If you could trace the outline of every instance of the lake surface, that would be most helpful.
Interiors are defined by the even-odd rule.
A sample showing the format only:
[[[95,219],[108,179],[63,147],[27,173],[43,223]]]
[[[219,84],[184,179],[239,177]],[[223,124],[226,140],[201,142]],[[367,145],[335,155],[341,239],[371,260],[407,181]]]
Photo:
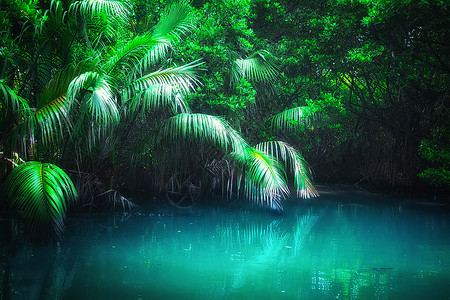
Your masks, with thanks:
[[[23,299],[429,299],[450,299],[450,211],[446,208],[419,204],[400,198],[379,196],[364,192],[335,188],[322,189],[321,198],[303,201],[292,201],[285,204],[285,215],[275,215],[260,209],[234,206],[209,208],[201,207],[184,211],[166,210],[160,217],[157,210],[146,209],[134,214],[68,215],[66,234],[60,242],[45,246],[25,244],[13,245],[3,243],[0,247],[0,298]]]

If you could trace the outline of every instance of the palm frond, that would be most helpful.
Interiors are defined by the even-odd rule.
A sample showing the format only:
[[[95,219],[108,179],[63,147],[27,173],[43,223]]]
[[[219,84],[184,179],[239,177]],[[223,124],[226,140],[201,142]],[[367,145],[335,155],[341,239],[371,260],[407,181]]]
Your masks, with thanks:
[[[281,209],[281,200],[290,193],[286,183],[284,172],[282,166],[270,155],[259,150],[249,146],[239,133],[220,117],[202,114],[180,114],[166,120],[160,133],[161,137],[160,139],[173,144],[177,144],[197,140],[213,143],[228,153],[231,153],[230,158],[237,162],[238,169],[240,169],[244,179],[244,195],[251,200],[261,204],[265,204],[272,208],[277,210]]]
[[[298,197],[307,198],[319,196],[311,180],[311,173],[304,159],[297,150],[285,142],[279,141],[270,141],[261,143],[256,146],[257,149],[274,157],[283,163],[285,168],[289,170],[294,177],[294,185]]]
[[[7,200],[11,209],[22,213],[25,220],[34,225],[44,224],[49,222],[53,224],[56,232],[60,232],[64,229],[63,220],[69,203],[77,198],[77,193],[71,180],[63,170],[52,164],[31,161],[20,165],[11,172],[5,181],[5,185],[7,193]]]
[[[29,137],[29,128],[23,124],[27,124],[23,120],[28,120],[32,115],[32,110],[29,106],[27,101],[15,93],[9,86],[5,84],[3,80],[0,80],[0,135],[1,140],[0,141],[3,147],[3,151],[7,153],[13,151],[26,153],[27,145],[31,140],[26,138]]]
[[[91,93],[86,102],[90,113],[93,117],[96,124],[105,129],[109,126],[119,122],[120,116],[117,107],[116,99],[108,81],[108,77],[103,75],[103,76],[95,72],[86,72],[73,79],[68,88],[67,97],[70,103],[71,103],[81,91]]]
[[[237,156],[244,157],[245,155],[245,149],[249,147],[247,143],[237,131],[233,129],[230,124],[220,117],[203,114],[196,114],[182,113],[167,119],[164,123],[160,132],[160,139],[175,143],[182,142],[182,139],[187,140],[197,139],[214,143],[227,152],[235,152]]]
[[[68,68],[58,73],[47,85],[45,89],[41,94],[39,98],[38,107],[31,113],[23,115],[10,134],[11,137],[20,137],[23,139],[28,135],[31,146],[34,142],[34,134],[39,127],[42,142],[49,144],[55,140],[60,140],[63,136],[63,126],[70,127],[71,123],[69,116],[70,110],[70,104],[67,98],[66,92],[73,78],[81,73],[83,69],[83,65],[78,65],[75,69]],[[17,142],[12,143],[17,145]]]
[[[125,73],[135,69],[139,66],[146,68],[153,62],[166,54],[170,41],[166,36],[155,36],[147,34],[137,36],[112,53],[103,66],[105,73],[115,77],[117,77],[116,72],[120,71]]]
[[[73,67],[67,67],[56,74],[47,84],[45,88],[39,96],[37,108],[39,109],[45,106],[50,103],[54,100],[63,96],[66,96],[70,85],[74,79],[82,74],[91,67],[86,62],[82,62]],[[85,82],[83,83],[78,83],[81,85],[77,90],[71,92],[71,96],[69,97],[72,101],[74,99],[74,95],[80,91],[83,86],[90,86]],[[70,88],[73,89],[74,85]],[[93,78],[89,79],[93,81]]]
[[[96,72],[85,72],[75,77],[70,83],[67,90],[67,97],[70,103],[72,103],[80,93],[80,92],[84,92],[93,87],[100,76],[100,74]]]
[[[199,60],[196,60],[188,64],[177,67],[160,70],[141,77],[135,80],[129,88],[131,93],[133,89],[134,90],[143,90],[147,89],[152,86],[164,85],[168,85],[173,87],[177,89],[181,94],[185,95],[191,92],[195,87],[198,83],[197,75],[196,74],[196,69],[203,63],[199,63]]]
[[[285,178],[284,170],[277,160],[276,160],[270,155],[252,147],[246,148],[246,163],[248,166],[245,176],[245,180],[244,184],[246,197],[255,202],[264,205],[264,204],[275,210],[282,210],[281,200],[289,194],[289,190]]]
[[[254,53],[246,59],[236,59],[233,66],[232,71],[232,75],[231,81],[233,85],[240,81],[241,78],[244,78],[251,82],[269,82],[274,80],[278,78],[280,74],[280,70],[279,69],[270,56],[269,51],[261,50]]]
[[[142,74],[147,73],[149,69],[162,59],[166,55],[168,51],[171,46],[171,39],[166,36],[158,37],[161,43],[156,43],[150,47],[142,57],[139,62],[137,66],[136,71]]]
[[[31,110],[26,100],[19,96],[1,79],[0,82],[0,92],[1,90],[0,99],[0,104],[2,109],[5,108],[16,115],[14,117],[18,118],[22,113],[29,114]]]
[[[146,113],[164,107],[170,108],[174,114],[180,113],[186,113],[190,112],[188,105],[184,100],[183,95],[181,94],[176,86],[164,84],[157,85],[153,85],[142,91],[136,91],[130,96],[125,92],[122,96],[122,101],[126,101],[129,102],[129,106],[132,114],[139,112]]]
[[[164,10],[160,20],[157,24],[153,33],[154,35],[159,36],[171,35],[178,36],[188,31],[192,26],[190,21],[188,17],[191,11],[191,8],[188,1],[182,0],[172,4]]]
[[[69,6],[69,12],[74,13],[78,13],[84,17],[89,18],[93,18],[97,16],[107,16],[113,18],[117,18],[123,21],[127,20],[130,13],[130,9],[131,5],[128,1],[116,0],[79,0],[81,1],[76,1]]]
[[[63,125],[70,127],[71,123],[68,116],[69,114],[67,100],[66,95],[62,95],[43,107],[35,111],[34,114],[35,119],[41,130],[42,137],[42,141],[47,144],[55,140],[55,139],[60,140],[63,136]],[[34,126],[30,124],[28,127],[33,128]],[[59,135],[55,133],[59,131]]]
[[[93,88],[92,93],[87,102],[91,114],[94,118],[95,122],[105,128],[111,125],[115,124],[119,121],[120,117],[117,107],[115,95],[110,87],[110,84],[103,78],[99,78]]]
[[[284,131],[289,130],[294,127],[300,125],[310,125],[318,116],[310,107],[306,106],[293,107],[295,108],[288,109],[271,117],[271,126],[273,130],[277,131]]]

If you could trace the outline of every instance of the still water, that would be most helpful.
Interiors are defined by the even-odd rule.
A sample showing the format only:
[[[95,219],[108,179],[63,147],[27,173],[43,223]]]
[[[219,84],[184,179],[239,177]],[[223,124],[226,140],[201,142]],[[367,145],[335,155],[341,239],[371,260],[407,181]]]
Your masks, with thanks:
[[[1,295],[13,299],[429,299],[450,299],[450,211],[442,207],[423,206],[405,199],[378,196],[365,192],[326,188],[320,198],[306,201],[293,201],[286,204],[284,215],[274,215],[266,211],[235,206],[198,208],[186,211],[166,211],[159,217],[157,211],[144,209],[139,213],[129,214],[68,216],[67,231],[62,241],[46,246],[23,244],[13,247],[4,243],[0,247],[0,271]]]

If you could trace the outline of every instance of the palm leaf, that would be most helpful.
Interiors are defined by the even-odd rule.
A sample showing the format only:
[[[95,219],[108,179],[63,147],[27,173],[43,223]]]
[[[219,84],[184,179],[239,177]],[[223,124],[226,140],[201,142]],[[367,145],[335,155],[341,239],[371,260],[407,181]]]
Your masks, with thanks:
[[[113,52],[109,57],[103,67],[104,72],[111,76],[118,77],[118,74],[128,74],[131,70],[140,69],[138,66],[142,67],[145,69],[155,61],[166,54],[170,41],[166,36],[155,36],[147,34],[137,36]]]
[[[264,82],[266,83],[274,80],[278,78],[280,74],[280,70],[273,61],[268,51],[260,50],[245,59],[236,59],[233,66],[232,71],[232,76],[231,80],[234,85],[239,82],[241,78],[244,78],[251,82]]]
[[[294,186],[297,192],[297,197],[309,198],[319,196],[311,181],[311,173],[304,159],[293,147],[286,143],[281,141],[270,141],[261,143],[256,146],[257,149],[274,157],[279,161],[281,161],[294,177]]]
[[[177,144],[194,140],[198,140],[206,142],[210,142],[218,146],[226,152],[232,153],[231,157],[237,162],[240,170],[244,172],[244,195],[251,200],[261,204],[265,204],[274,209],[281,210],[281,201],[289,192],[286,182],[283,169],[279,163],[270,155],[249,146],[239,133],[235,130],[225,121],[219,117],[202,114],[180,114],[166,120],[160,132],[161,137],[159,141],[163,141],[173,144]]]
[[[7,200],[11,209],[22,213],[26,221],[35,226],[48,223],[52,223],[59,234],[63,229],[63,221],[69,203],[77,198],[77,194],[74,186],[71,180],[65,172],[58,167],[52,164],[31,161],[20,165],[13,170],[9,175],[5,183],[7,194]]]
[[[67,99],[65,95],[62,95],[35,112],[33,116],[40,128],[42,136],[42,141],[47,144],[54,141],[56,135],[56,139],[61,139],[63,136],[63,124],[70,128],[71,123],[68,117],[69,112],[68,111]],[[35,127],[34,124],[29,124],[28,127],[31,128]],[[55,134],[59,129],[59,135]]]
[[[59,128],[59,137],[62,137],[63,123],[69,127],[72,125],[69,117],[70,105],[66,94],[70,84],[75,77],[80,75],[84,67],[84,64],[80,64],[75,68],[67,68],[59,72],[47,85],[45,90],[41,94],[39,98],[38,109],[34,112],[34,116],[41,130],[42,135],[42,139],[46,144],[52,140]],[[28,127],[33,128],[32,123]]]
[[[86,92],[91,93],[86,102],[90,113],[93,117],[96,124],[105,129],[119,121],[120,117],[117,107],[115,95],[111,89],[108,81],[108,77],[99,74],[95,72],[86,72],[73,79],[68,88],[67,97],[71,104],[73,101],[80,92]]]
[[[282,210],[281,200],[290,193],[286,182],[283,167],[272,156],[257,149],[252,147],[246,148],[246,163],[248,166],[244,179],[245,193],[246,197],[257,203],[264,204],[275,210]]]
[[[118,122],[120,117],[117,107],[115,97],[109,83],[104,78],[100,78],[92,88],[92,93],[87,102],[91,114],[94,118],[95,122],[105,128],[114,124]]]
[[[274,131],[286,131],[292,129],[296,125],[311,125],[312,122],[318,118],[317,114],[308,106],[301,106],[299,107],[295,107],[284,111],[275,115],[271,119],[271,126]]]
[[[162,107],[170,107],[174,113],[182,112],[183,113],[190,111],[183,97],[190,93],[198,83],[196,73],[196,69],[202,64],[197,61],[192,62],[192,63],[178,67],[161,70],[143,76],[135,80],[127,87],[122,95],[122,101],[126,101],[131,100],[130,104],[131,112],[136,112],[139,110],[145,112]]]
[[[189,30],[192,26],[188,17],[191,11],[191,8],[188,1],[180,1],[174,3],[165,9],[159,21],[154,30],[153,34],[157,36],[174,35],[178,37],[179,35],[184,33]]]
[[[190,112],[188,105],[184,100],[183,95],[181,94],[176,86],[164,84],[157,85],[153,85],[142,91],[135,91],[132,96],[125,92],[122,96],[122,101],[128,102],[132,114],[141,111],[142,113],[146,113],[164,107],[170,108],[174,114]]]
[[[17,151],[20,152],[19,147],[23,153],[26,153],[27,145],[28,143],[32,144],[34,139],[29,133],[31,128],[26,127],[26,122],[32,115],[32,110],[29,106],[26,100],[16,94],[9,86],[5,84],[3,80],[0,80],[0,123],[1,127],[0,131],[1,135],[1,143],[5,152]]]
[[[126,22],[130,13],[130,4],[128,1],[118,0],[82,0],[80,1],[76,1],[69,6],[69,12],[78,13],[84,17],[89,18],[94,18],[98,16],[107,16],[111,18],[116,18]]]
[[[2,109],[6,108],[8,110],[13,113],[15,118],[18,118],[23,112],[28,116],[31,110],[26,100],[19,96],[1,79],[0,82],[0,92],[1,90],[0,99],[0,104]]]
[[[226,121],[219,117],[203,114],[196,114],[182,113],[167,119],[164,123],[160,132],[160,141],[164,140],[173,143],[178,143],[183,140],[200,140],[214,143],[226,152],[234,152],[240,157],[245,157],[245,149],[249,146],[239,133],[230,126]]]
[[[143,90],[147,89],[152,86],[164,85],[168,85],[173,87],[177,89],[181,94],[185,95],[191,92],[195,87],[199,83],[196,74],[196,69],[203,63],[199,63],[199,59],[188,64],[177,67],[160,70],[141,77],[135,80],[132,84],[128,89],[130,93],[134,90]]]

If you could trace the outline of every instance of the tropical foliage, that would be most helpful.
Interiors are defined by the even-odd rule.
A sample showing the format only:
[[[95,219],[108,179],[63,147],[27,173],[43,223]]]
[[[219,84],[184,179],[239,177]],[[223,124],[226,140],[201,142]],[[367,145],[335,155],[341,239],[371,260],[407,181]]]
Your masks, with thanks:
[[[177,58],[176,49],[181,43],[180,38],[193,29],[195,18],[192,7],[185,1],[175,2],[159,12],[162,16],[152,28],[149,18],[138,14],[131,2],[110,0],[65,2],[53,0],[48,6],[36,0],[31,2],[7,1],[2,6],[2,38],[0,94],[2,170],[7,179],[4,183],[10,210],[19,211],[30,223],[52,222],[59,233],[62,228],[62,220],[70,203],[79,196],[78,206],[95,206],[97,198],[105,196],[114,204],[118,203],[125,207],[128,200],[120,195],[121,186],[134,182],[135,186],[150,185],[178,206],[185,206],[184,199],[189,198],[194,204],[203,192],[215,193],[219,182],[223,197],[245,197],[274,209],[282,209],[281,200],[290,194],[285,168],[293,175],[297,195],[307,197],[317,195],[304,161],[296,149],[279,141],[280,155],[271,152],[274,148],[254,147],[244,138],[245,133],[240,124],[246,106],[239,106],[223,118],[202,113],[192,113],[192,99],[202,100],[201,91],[204,77],[199,78],[199,74],[208,74],[209,61],[201,56],[187,59]],[[271,55],[266,50],[254,52],[245,59],[234,53],[229,60],[229,95],[237,101],[240,95],[247,95],[249,104],[254,104],[257,92],[263,94],[270,81],[280,77],[280,71]],[[13,161],[15,156],[26,162],[19,164]],[[136,180],[137,173],[147,179]]]
[[[144,190],[181,207],[188,207],[205,198],[230,200],[245,198],[273,209],[281,209],[283,199],[291,195],[309,197],[317,195],[305,160],[309,161],[320,181],[366,183],[386,189],[432,188],[445,194],[448,189],[448,103],[450,47],[448,5],[441,1],[340,1],[328,0],[295,2],[282,0],[173,1],[167,5],[161,0],[41,1],[4,0],[0,5],[0,147],[2,181],[6,192],[15,191],[8,200],[29,203],[36,188],[17,189],[7,177],[30,178],[25,173],[37,172],[38,168],[24,167],[33,162],[47,164],[46,171],[69,175],[78,193],[77,206],[92,209],[106,204],[126,209],[134,206],[125,196],[131,191]],[[61,181],[58,199],[68,206],[70,185]],[[40,209],[42,219],[61,220],[63,213],[52,214]]]

